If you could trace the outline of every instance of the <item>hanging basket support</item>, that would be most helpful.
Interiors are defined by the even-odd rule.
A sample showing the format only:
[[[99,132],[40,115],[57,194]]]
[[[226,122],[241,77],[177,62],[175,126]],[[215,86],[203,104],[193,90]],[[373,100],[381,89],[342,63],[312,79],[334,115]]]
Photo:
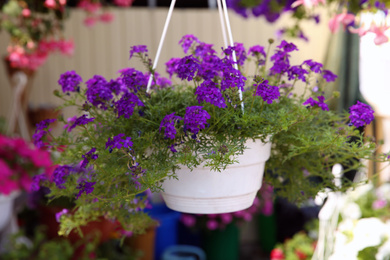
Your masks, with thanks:
[[[234,47],[234,43],[228,14],[227,9],[226,0],[216,0],[218,5],[220,19],[221,23],[223,39],[224,39],[225,49],[228,45],[227,39],[225,26],[226,26],[229,39],[229,43],[231,47]],[[163,30],[158,47],[155,59],[153,64],[152,71],[154,72],[157,66],[161,52],[161,51],[166,35],[171,18],[176,1],[177,0],[172,0],[169,9]],[[153,73],[150,74],[148,82],[146,92],[150,93],[151,89],[151,85],[153,80]],[[234,63],[234,69],[238,70],[237,60],[235,51],[233,49],[232,56]],[[242,101],[242,91],[238,88],[239,94],[239,99],[240,97],[242,111],[244,112],[244,105]]]

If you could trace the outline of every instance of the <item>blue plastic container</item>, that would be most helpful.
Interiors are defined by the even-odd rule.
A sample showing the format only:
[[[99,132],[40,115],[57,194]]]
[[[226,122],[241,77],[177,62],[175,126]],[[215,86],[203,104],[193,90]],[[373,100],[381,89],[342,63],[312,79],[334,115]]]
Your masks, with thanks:
[[[206,255],[204,251],[200,248],[195,246],[187,245],[179,245],[175,246],[172,246],[166,249],[164,253],[163,252],[162,260],[206,260]]]
[[[163,252],[170,246],[177,245],[178,241],[178,226],[181,214],[180,212],[174,211],[170,209],[164,204],[154,204],[151,209],[146,211],[153,219],[157,220],[161,224],[156,228],[155,243],[155,260],[161,260]]]

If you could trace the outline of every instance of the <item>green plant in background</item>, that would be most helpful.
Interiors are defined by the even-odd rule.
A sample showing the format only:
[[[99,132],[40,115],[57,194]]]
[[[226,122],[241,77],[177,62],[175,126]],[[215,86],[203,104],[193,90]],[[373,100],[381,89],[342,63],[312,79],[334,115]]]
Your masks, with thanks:
[[[331,169],[334,164],[348,162],[344,171],[363,167],[360,159],[371,159],[376,146],[358,130],[373,121],[373,110],[367,105],[359,102],[350,108],[349,113],[339,114],[329,110],[324,93],[325,83],[333,81],[337,76],[315,61],[307,60],[298,65],[290,65],[289,56],[298,49],[294,44],[283,41],[276,47],[273,53],[258,45],[246,49],[241,43],[223,50],[221,56],[210,46],[191,35],[186,35],[180,42],[187,56],[183,58],[173,58],[167,64],[167,71],[174,82],[161,77],[152,69],[146,46],[134,46],[130,51],[130,57],[137,56],[147,65],[147,74],[131,68],[122,69],[120,78],[108,80],[98,74],[85,82],[86,87],[81,87],[82,79],[74,70],[63,73],[58,81],[63,90],[55,93],[65,101],[61,108],[76,106],[80,114],[68,119],[58,118],[66,124],[62,136],[52,136],[48,125],[56,119],[46,120],[37,125],[34,140],[36,146],[61,151],[56,161],[58,165],[51,178],[37,180],[51,189],[50,198],[69,197],[75,201],[74,211],[61,215],[61,234],[66,235],[73,229],[102,216],[119,221],[125,230],[140,233],[152,222],[142,210],[148,205],[145,196],[149,191],[159,192],[164,178],[175,178],[175,170],[184,165],[192,169],[201,165],[209,166],[217,173],[236,161],[236,156],[243,153],[246,141],[258,139],[272,143],[271,157],[266,165],[265,180],[273,185],[278,195],[297,202],[313,197],[326,186],[338,190],[334,185]],[[151,92],[147,89],[150,73],[154,74]],[[299,81],[304,86],[301,92],[295,89]],[[354,184],[345,181],[342,190]],[[379,160],[386,160],[385,156],[381,155]],[[236,54],[237,62],[232,59]]]

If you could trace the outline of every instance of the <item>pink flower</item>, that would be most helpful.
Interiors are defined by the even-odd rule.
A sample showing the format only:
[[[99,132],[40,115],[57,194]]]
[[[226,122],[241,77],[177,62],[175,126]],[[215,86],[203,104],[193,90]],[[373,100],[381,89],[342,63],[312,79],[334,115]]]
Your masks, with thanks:
[[[112,14],[108,12],[104,12],[104,13],[100,15],[99,19],[103,22],[108,23],[112,21],[113,19],[114,18]]]
[[[358,34],[360,37],[365,35],[369,30],[368,30],[363,27],[356,28],[352,27],[349,27],[349,30],[351,33]]]
[[[90,27],[94,26],[97,21],[97,18],[93,16],[89,16],[85,18],[83,22],[85,26]]]
[[[379,209],[383,208],[387,205],[387,201],[383,199],[377,199],[377,200],[373,202],[372,207],[372,208],[376,210]]]
[[[227,224],[231,223],[233,221],[233,217],[232,214],[228,213],[223,213],[225,214],[221,214],[220,216],[222,223],[226,225]]]
[[[126,7],[131,6],[134,0],[114,0],[114,4],[118,6],[121,6]]]
[[[347,25],[348,25],[354,21],[355,17],[353,14],[349,14],[349,13],[344,12],[340,14],[336,14],[333,18],[331,18],[328,25],[332,33],[334,33],[338,31],[340,24],[340,23],[344,26],[344,30],[345,29]]]
[[[271,216],[273,213],[273,202],[269,200],[266,200],[264,203],[263,207],[261,211],[263,215],[267,216]]]
[[[101,4],[99,3],[93,3],[89,0],[81,0],[78,5],[78,7],[89,13],[95,13],[101,8]]]
[[[20,184],[23,189],[29,192],[31,191],[31,187],[32,181],[31,177],[25,172],[23,172],[20,178]]]
[[[12,192],[18,190],[19,190],[19,186],[17,182],[13,180],[0,178],[0,194],[8,195]]]
[[[12,175],[12,171],[9,167],[8,164],[1,159],[0,160],[0,178],[8,178]]]
[[[73,40],[65,41],[67,40],[61,40],[59,41],[58,42],[58,47],[61,53],[65,55],[72,56],[74,53],[74,44]]]
[[[25,7],[22,11],[22,15],[25,17],[29,17],[31,14],[31,13],[30,9],[26,8]]]
[[[182,214],[181,216],[181,220],[184,225],[188,227],[192,227],[196,224],[196,220],[195,216],[188,214]]]
[[[212,219],[210,220],[208,220],[206,224],[208,229],[211,230],[216,230],[218,227],[218,222],[216,220]]]
[[[66,6],[66,0],[59,0],[60,5],[64,6],[65,4]]]
[[[380,45],[389,41],[388,37],[384,34],[386,30],[390,28],[390,26],[378,26],[374,24],[373,24],[369,30],[369,32],[372,32],[376,34],[376,36],[374,40],[374,42],[376,45]]]
[[[45,1],[44,5],[48,8],[51,9],[55,9],[56,7],[56,1],[54,0],[45,0]]]
[[[304,5],[307,8],[312,8],[314,6],[318,6],[319,4],[320,3],[325,4],[325,0],[298,0],[294,2],[291,6],[293,8],[294,8],[300,5]]]

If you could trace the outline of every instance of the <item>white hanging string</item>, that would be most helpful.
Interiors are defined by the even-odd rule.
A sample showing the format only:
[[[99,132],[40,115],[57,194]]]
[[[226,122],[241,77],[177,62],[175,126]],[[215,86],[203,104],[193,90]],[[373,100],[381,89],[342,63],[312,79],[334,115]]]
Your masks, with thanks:
[[[156,55],[152,69],[153,69],[154,71],[157,66],[159,58],[161,51],[165,38],[168,27],[172,14],[175,4],[176,0],[172,0],[171,3],[168,13],[163,30]],[[151,73],[148,83],[146,92],[149,93],[151,88],[151,84],[153,79],[153,73]]]
[[[234,47],[234,43],[232,35],[230,23],[227,10],[226,0],[222,0],[222,6],[224,10],[222,13],[220,0],[217,0],[222,29],[222,33],[224,38],[225,46],[227,48],[227,40],[225,28],[225,23],[227,28],[230,42],[230,46]],[[172,14],[175,4],[176,0],[172,0],[165,23],[160,41],[155,59],[153,65],[152,70],[156,69],[161,51],[168,27]],[[153,80],[153,74],[150,74],[148,82],[146,92],[149,93],[151,89],[151,85]],[[232,54],[235,69],[238,70],[237,60],[235,51],[233,51]],[[239,94],[239,99],[240,97],[242,111],[244,112],[244,105],[242,101],[242,91],[238,88]],[[222,17],[224,12],[224,18]]]
[[[231,47],[234,47],[234,43],[232,34],[231,29],[230,23],[227,10],[226,0],[221,0],[223,8],[225,21],[228,33],[230,44]],[[233,49],[232,55],[234,63],[234,67],[237,71],[238,69],[238,67],[236,55],[235,51]],[[239,93],[239,96],[241,103],[242,112],[244,113],[244,103],[242,102],[243,98],[241,89],[238,89]],[[216,0],[218,1],[220,0]]]
[[[221,1],[220,0],[216,0],[217,2],[218,8],[220,19],[221,24],[222,32],[224,43],[224,47],[226,48],[228,47],[228,43],[227,38],[225,24],[224,20],[223,13],[221,5]]]

